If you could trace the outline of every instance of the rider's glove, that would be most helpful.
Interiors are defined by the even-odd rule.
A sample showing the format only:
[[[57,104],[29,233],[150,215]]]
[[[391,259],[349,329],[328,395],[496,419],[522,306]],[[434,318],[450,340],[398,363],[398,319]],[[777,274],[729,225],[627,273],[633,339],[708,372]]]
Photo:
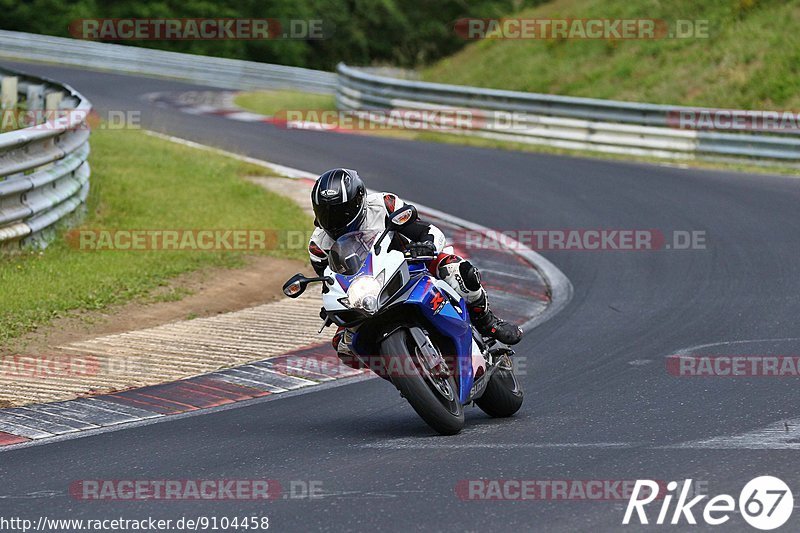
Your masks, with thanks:
[[[406,248],[406,255],[407,255],[413,258],[422,257],[434,257],[438,254],[435,245],[429,241],[424,242],[413,242],[408,244]]]

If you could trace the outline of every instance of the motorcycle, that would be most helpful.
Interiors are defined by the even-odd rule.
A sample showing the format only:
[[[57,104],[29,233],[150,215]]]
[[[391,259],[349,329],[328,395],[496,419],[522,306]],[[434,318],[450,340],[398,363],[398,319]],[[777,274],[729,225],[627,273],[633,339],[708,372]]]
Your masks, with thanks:
[[[321,316],[325,321],[321,329],[333,324],[345,328],[342,340],[358,366],[368,368],[394,385],[417,413],[432,428],[443,435],[454,435],[464,427],[464,407],[473,402],[491,417],[510,417],[519,410],[523,402],[523,392],[516,378],[511,360],[513,350],[493,339],[484,338],[471,326],[466,303],[449,284],[436,278],[428,271],[427,263],[435,258],[403,252],[402,240],[396,232],[417,219],[417,211],[412,205],[391,213],[384,231],[366,230],[346,233],[334,243],[329,253],[329,264],[322,276],[310,278],[298,273],[284,284],[283,293],[292,298],[298,298],[310,283],[323,283]],[[390,245],[383,244],[388,237]]]

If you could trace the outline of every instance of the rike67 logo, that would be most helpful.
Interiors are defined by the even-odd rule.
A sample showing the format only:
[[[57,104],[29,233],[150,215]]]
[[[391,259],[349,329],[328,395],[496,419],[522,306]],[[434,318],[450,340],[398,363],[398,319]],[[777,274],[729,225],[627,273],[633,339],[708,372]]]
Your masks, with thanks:
[[[770,530],[778,528],[787,522],[793,512],[794,500],[791,490],[782,480],[771,476],[760,476],[749,481],[740,492],[737,503],[733,496],[723,494],[712,497],[703,505],[699,505],[708,495],[699,495],[689,499],[692,489],[692,479],[685,480],[680,490],[678,482],[672,481],[667,484],[658,515],[654,523],[659,525],[668,524],[675,525],[683,523],[694,525],[698,523],[694,513],[700,513],[705,524],[714,526],[726,523],[737,510],[748,524],[760,530]],[[622,524],[629,525],[635,511],[639,524],[650,524],[645,507],[659,498],[659,483],[651,480],[637,480],[626,509]],[[670,509],[675,495],[677,499],[675,506]]]

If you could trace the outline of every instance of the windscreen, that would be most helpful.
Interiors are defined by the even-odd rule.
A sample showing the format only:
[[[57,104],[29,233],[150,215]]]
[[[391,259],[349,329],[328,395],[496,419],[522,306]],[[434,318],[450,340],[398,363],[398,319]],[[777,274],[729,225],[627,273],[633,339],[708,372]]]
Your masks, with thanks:
[[[358,231],[345,234],[337,240],[331,248],[329,254],[329,264],[332,270],[336,273],[349,276],[357,273],[361,268],[369,255],[372,245],[380,234],[378,231]]]

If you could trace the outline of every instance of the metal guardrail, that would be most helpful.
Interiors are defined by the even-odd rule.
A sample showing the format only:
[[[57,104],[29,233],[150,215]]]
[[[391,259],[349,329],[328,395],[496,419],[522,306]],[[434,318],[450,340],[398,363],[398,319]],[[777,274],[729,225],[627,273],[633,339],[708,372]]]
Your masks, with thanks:
[[[16,91],[22,96],[27,115],[47,118],[41,123],[0,134],[0,248],[7,249],[23,245],[46,246],[48,229],[74,212],[85,202],[89,189],[90,168],[87,159],[89,152],[89,130],[86,120],[92,108],[90,102],[69,86],[46,80],[0,70],[0,79],[7,88],[16,85]],[[15,113],[14,108],[5,110],[4,116]]]
[[[138,47],[0,30],[0,57],[30,61],[36,60],[123,73],[167,77],[220,88],[247,90],[267,88],[289,88],[313,92],[334,93],[336,85],[335,73],[302,68],[215,57],[185,54]]]
[[[675,128],[671,123],[680,112],[699,112],[697,108],[616,101],[489,89],[398,79],[377,75],[339,63],[337,68],[338,82],[336,95],[338,108],[346,110],[467,110],[472,118],[465,127],[451,129],[447,132],[522,143],[549,145],[554,147],[678,159],[694,158],[776,160],[789,164],[800,162],[800,131],[772,134],[742,130],[732,133]],[[508,126],[508,118],[514,122],[513,128]]]

